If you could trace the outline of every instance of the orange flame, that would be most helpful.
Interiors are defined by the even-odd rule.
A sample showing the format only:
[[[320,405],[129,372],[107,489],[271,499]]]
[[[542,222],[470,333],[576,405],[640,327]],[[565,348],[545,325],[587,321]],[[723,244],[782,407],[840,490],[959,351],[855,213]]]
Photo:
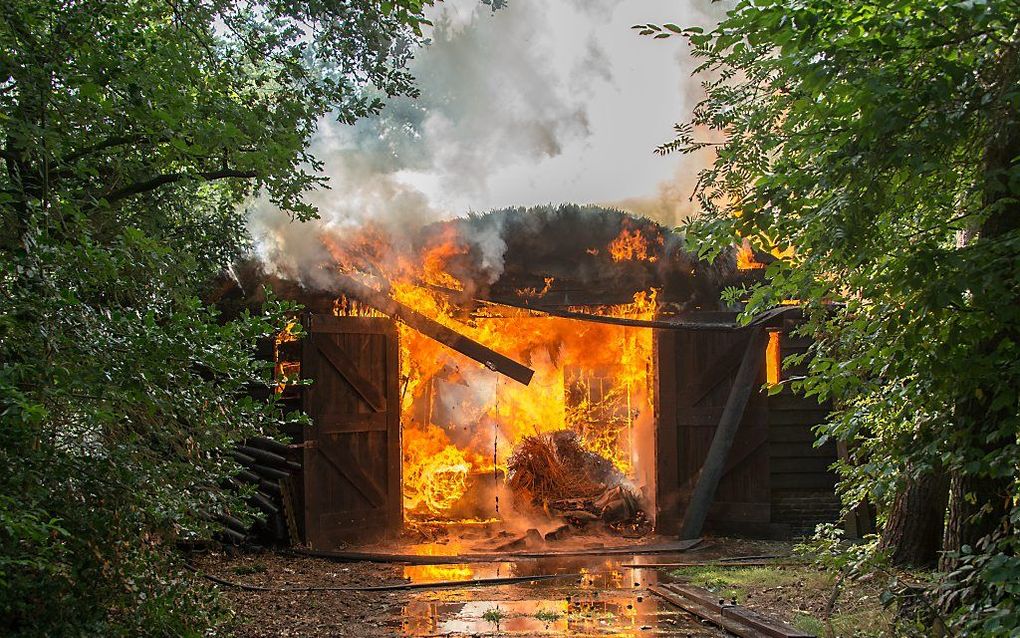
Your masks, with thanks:
[[[737,252],[736,261],[738,270],[743,270],[764,269],[766,265],[757,261],[753,251],[748,240],[744,239],[740,247]]]
[[[345,295],[341,295],[333,301],[333,315],[340,317],[385,317],[385,315],[374,308],[363,303],[356,299],[349,298]]]
[[[300,377],[300,362],[296,361],[284,360],[281,350],[282,344],[296,341],[298,337],[293,333],[297,327],[297,321],[289,321],[285,327],[276,336],[274,340],[274,377],[276,381],[275,394],[283,394],[287,387],[289,382]]]
[[[621,231],[617,238],[612,241],[608,247],[609,252],[614,262],[627,261],[633,260],[638,261],[649,260],[648,250],[649,246],[648,240],[644,236],[639,230],[633,230],[625,227]],[[650,260],[654,261],[654,257]]]
[[[460,506],[487,498],[474,478],[501,473],[516,444],[526,436],[565,429],[577,431],[584,446],[608,459],[626,473],[636,472],[637,430],[651,424],[653,417],[651,382],[652,338],[651,330],[547,316],[511,309],[502,317],[498,305],[469,315],[435,287],[461,291],[467,287],[450,270],[469,249],[454,232],[445,232],[417,256],[387,254],[363,238],[326,242],[340,265],[357,261],[345,253],[349,244],[361,255],[387,255],[362,267],[387,282],[389,296],[440,323],[521,362],[536,371],[528,387],[503,378],[486,367],[399,323],[400,353],[400,406],[403,429],[403,488],[405,511],[409,519],[427,519],[465,510]],[[636,293],[631,304],[593,309],[600,314],[640,318],[655,317],[657,290]],[[649,241],[640,232],[625,229],[608,249],[623,259],[648,259]],[[544,289],[517,291],[541,297],[550,291],[554,278],[546,277]],[[339,313],[358,310],[352,303],[337,302]],[[494,502],[484,512],[475,508],[475,515],[494,514]]]
[[[459,501],[467,489],[467,477],[471,467],[463,452],[453,445],[443,445],[443,433],[434,426],[428,429],[416,431],[404,447],[404,506],[411,511],[423,511],[434,514],[447,510]]]
[[[768,333],[769,338],[766,349],[766,367],[767,385],[772,386],[777,385],[781,380],[782,357],[781,354],[781,335],[779,331],[773,330]]]
[[[448,270],[451,263],[455,258],[468,254],[469,250],[468,246],[458,241],[454,230],[451,226],[445,230],[441,238],[426,250],[422,258],[422,269],[421,278],[424,282],[454,290],[460,291],[464,289],[463,283],[449,273]]]
[[[517,296],[535,298],[543,298],[550,290],[554,281],[555,277],[544,277],[544,287],[540,290],[535,289],[537,288],[532,287],[516,290]]]

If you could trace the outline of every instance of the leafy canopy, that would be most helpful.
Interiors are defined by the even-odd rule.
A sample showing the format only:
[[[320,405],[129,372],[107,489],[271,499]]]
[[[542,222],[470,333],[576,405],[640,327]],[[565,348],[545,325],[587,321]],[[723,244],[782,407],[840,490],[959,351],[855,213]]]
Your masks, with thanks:
[[[817,337],[808,376],[791,384],[820,400],[833,399],[837,409],[818,435],[851,441],[856,454],[843,483],[849,506],[868,495],[881,504],[904,475],[936,467],[973,479],[1006,482],[1015,496],[1020,425],[1020,262],[1020,4],[1014,1],[854,0],[743,0],[710,32],[671,25],[635,25],[643,34],[657,38],[684,37],[703,64],[705,97],[659,153],[716,149],[716,161],[701,173],[696,194],[705,213],[687,230],[705,257],[746,237],[758,248],[788,255],[767,267],[767,283],[748,292],[748,315],[786,299],[801,299],[813,314],[807,329]],[[1014,513],[997,521],[1004,536],[986,550],[997,566],[979,572],[983,597],[964,609],[961,622],[990,636],[1017,630],[1016,583],[1020,578]],[[991,517],[1002,503],[986,503]]]
[[[253,359],[255,345],[280,326],[285,306],[273,303],[265,316],[244,316],[228,322],[201,299],[209,280],[249,248],[243,206],[259,194],[300,220],[316,214],[300,197],[322,181],[307,145],[319,118],[335,116],[345,123],[378,110],[387,96],[415,93],[405,65],[421,35],[426,0],[357,0],[280,2],[209,0],[22,0],[0,3],[0,350],[0,594],[0,633],[7,635],[201,635],[224,611],[177,566],[170,550],[175,539],[207,535],[215,515],[248,515],[236,498],[218,487],[238,468],[220,453],[245,436],[274,431],[284,418],[272,402],[252,399],[253,393],[267,395],[268,364]]]

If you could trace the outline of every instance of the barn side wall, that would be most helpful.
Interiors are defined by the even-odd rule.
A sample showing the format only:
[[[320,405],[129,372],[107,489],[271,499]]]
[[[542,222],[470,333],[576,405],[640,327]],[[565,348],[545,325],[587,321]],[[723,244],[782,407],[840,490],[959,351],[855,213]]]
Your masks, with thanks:
[[[773,522],[789,528],[789,534],[794,536],[810,534],[818,523],[839,521],[841,505],[835,493],[836,475],[828,468],[837,458],[836,442],[829,441],[819,447],[814,447],[815,435],[812,428],[824,421],[829,411],[828,405],[819,405],[816,400],[793,394],[788,388],[777,394],[767,397],[769,427],[770,481]],[[809,338],[790,336],[788,326],[781,336],[781,357],[805,353],[812,342]],[[799,376],[806,372],[801,366],[783,371],[784,376]]]

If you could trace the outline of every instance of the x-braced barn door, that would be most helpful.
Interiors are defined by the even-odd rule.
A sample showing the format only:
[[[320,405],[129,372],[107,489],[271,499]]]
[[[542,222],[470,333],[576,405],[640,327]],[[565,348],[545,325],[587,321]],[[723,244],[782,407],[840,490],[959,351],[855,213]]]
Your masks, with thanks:
[[[337,317],[313,314],[307,315],[305,323],[308,334],[303,343],[302,378],[314,380],[303,392],[303,407],[313,423],[305,428],[304,477],[306,541],[312,549],[327,550],[338,547],[342,542],[361,539],[399,528],[402,518],[400,479],[401,461],[399,417],[397,332],[393,321],[385,318]]]

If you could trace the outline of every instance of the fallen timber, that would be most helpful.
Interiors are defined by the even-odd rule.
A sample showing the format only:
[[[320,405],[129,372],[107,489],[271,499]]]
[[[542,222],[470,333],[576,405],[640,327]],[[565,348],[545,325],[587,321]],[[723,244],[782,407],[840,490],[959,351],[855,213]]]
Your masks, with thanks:
[[[235,479],[240,482],[252,484],[257,486],[258,490],[270,496],[279,497],[281,494],[279,483],[275,483],[261,478],[255,474],[246,470],[242,470],[235,475]]]
[[[806,633],[790,625],[763,616],[743,606],[726,602],[707,590],[689,585],[676,584],[655,585],[648,588],[651,592],[670,603],[741,638],[815,638],[814,634]]]
[[[248,444],[251,446],[260,448],[277,454],[281,456],[286,456],[289,450],[288,445],[265,437],[253,437],[248,440]]]
[[[289,460],[282,456],[272,452],[258,448],[247,446],[238,446],[236,449],[239,453],[250,458],[255,462],[273,467],[281,468],[293,471],[301,471],[303,467],[299,464]]]
[[[270,481],[277,481],[289,478],[290,474],[285,471],[256,464],[247,466],[249,470],[263,478]]]
[[[802,566],[808,564],[805,559],[798,560],[796,556],[789,554],[765,554],[762,555],[728,556],[706,561],[690,561],[650,563],[631,563],[619,565],[620,567],[637,569],[654,568],[707,567],[734,568],[764,566]]]
[[[222,483],[223,487],[243,494],[248,505],[262,512],[266,516],[249,526],[233,517],[219,518],[225,540],[233,544],[242,544],[253,539],[296,542],[294,531],[295,526],[286,507],[286,498],[283,485],[291,482],[291,473],[302,471],[302,466],[286,457],[291,454],[291,448],[284,444],[265,437],[252,437],[229,452],[230,456],[242,466],[241,470]]]
[[[268,515],[275,515],[279,513],[278,509],[266,495],[256,492],[249,497],[247,502],[251,505],[259,509],[264,513]]]
[[[530,551],[487,553],[469,553],[457,555],[436,555],[394,554],[378,552],[330,552],[313,550],[295,549],[290,551],[300,555],[345,562],[357,562],[404,563],[414,565],[431,565],[498,562],[563,557],[617,555],[640,555],[685,552],[700,543],[701,539],[645,545],[616,546],[605,548],[590,548],[571,550],[549,551]]]
[[[688,550],[700,543],[702,539],[698,538],[666,543],[644,545],[616,546],[605,548],[588,548],[584,549],[546,552],[514,552],[508,555],[515,558],[541,558],[581,556],[630,555],[638,555],[668,553],[680,553]]]
[[[524,385],[528,385],[534,374],[533,370],[514,360],[491,349],[474,340],[451,329],[400,303],[383,293],[377,291],[345,275],[338,275],[340,288],[360,301],[417,331],[457,351],[491,369]]]

